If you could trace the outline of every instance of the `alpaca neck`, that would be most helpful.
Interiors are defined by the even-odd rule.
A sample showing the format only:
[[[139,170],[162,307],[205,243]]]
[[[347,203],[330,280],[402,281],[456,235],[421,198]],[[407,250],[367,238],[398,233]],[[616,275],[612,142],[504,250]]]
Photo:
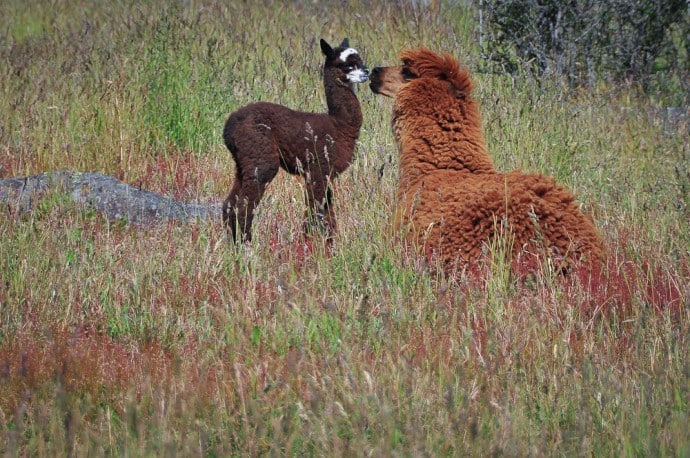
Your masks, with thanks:
[[[482,130],[481,119],[475,102],[469,98],[461,109],[449,111],[440,123],[438,113],[420,117],[414,110],[411,116],[407,116],[408,109],[400,107],[394,108],[394,122],[396,137],[401,153],[400,165],[401,177],[405,183],[412,183],[435,171],[442,170],[451,170],[473,174],[495,173],[495,168],[488,152]]]
[[[336,119],[339,124],[353,128],[355,133],[357,137],[362,124],[362,114],[360,105],[354,91],[354,85],[351,83],[346,83],[339,80],[336,73],[338,69],[332,68],[324,68],[324,86],[328,109],[328,114]]]
[[[429,174],[442,170],[451,170],[468,174],[480,174],[495,173],[496,171],[483,142],[475,142],[475,140],[467,140],[459,144],[451,146],[456,154],[449,156],[441,156],[433,149],[443,145],[437,144],[430,148],[428,144],[424,143],[412,146],[401,144],[400,171],[401,183],[411,184],[423,179]]]

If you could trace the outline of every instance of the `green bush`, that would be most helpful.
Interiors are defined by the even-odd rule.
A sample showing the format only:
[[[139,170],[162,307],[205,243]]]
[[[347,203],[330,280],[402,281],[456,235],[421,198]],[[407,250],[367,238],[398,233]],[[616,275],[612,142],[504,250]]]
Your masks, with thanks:
[[[540,76],[551,74],[564,77],[570,86],[593,85],[603,79],[615,82],[630,81],[638,82],[648,89],[654,81],[653,76],[658,73],[665,75],[666,82],[669,75],[687,91],[687,78],[690,67],[688,63],[688,38],[690,27],[688,3],[684,0],[670,0],[659,2],[644,0],[572,0],[564,2],[559,0],[484,0],[480,5],[482,50],[489,61],[509,71],[515,71],[518,66],[526,68]]]

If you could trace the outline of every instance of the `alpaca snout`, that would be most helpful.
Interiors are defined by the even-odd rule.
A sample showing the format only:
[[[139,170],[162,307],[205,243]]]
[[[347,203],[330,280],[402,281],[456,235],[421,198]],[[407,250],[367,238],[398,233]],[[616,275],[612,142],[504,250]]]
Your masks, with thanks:
[[[350,82],[355,83],[362,83],[366,82],[369,78],[369,71],[366,67],[362,67],[354,70],[347,74],[347,78]]]
[[[369,77],[370,84],[370,88],[373,92],[378,94],[382,83],[381,79],[382,69],[381,67],[376,67],[371,70]]]
[[[375,67],[372,71],[370,77],[370,89],[376,94],[394,98],[399,88],[406,83],[402,75],[402,67]]]

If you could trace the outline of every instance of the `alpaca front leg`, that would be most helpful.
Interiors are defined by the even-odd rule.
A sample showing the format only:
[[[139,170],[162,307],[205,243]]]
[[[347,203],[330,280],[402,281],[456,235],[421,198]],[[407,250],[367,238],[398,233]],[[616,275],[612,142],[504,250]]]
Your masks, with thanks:
[[[320,185],[315,184],[307,189],[307,209],[305,227],[305,233],[308,235],[312,233],[314,228],[318,228],[319,231],[326,234],[329,239],[334,235],[337,229],[335,215],[332,204],[332,191],[327,182],[321,182]]]

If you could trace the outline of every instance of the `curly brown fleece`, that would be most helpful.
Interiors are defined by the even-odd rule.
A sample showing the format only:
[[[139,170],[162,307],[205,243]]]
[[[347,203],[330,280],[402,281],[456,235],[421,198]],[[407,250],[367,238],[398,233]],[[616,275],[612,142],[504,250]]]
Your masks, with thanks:
[[[545,175],[523,173],[518,170],[508,173],[497,172],[488,153],[482,131],[480,113],[471,93],[473,87],[469,72],[449,55],[438,55],[427,49],[405,50],[401,55],[403,66],[377,68],[372,71],[371,87],[374,92],[395,98],[392,124],[400,152],[400,173],[394,222],[406,238],[428,254],[438,256],[448,270],[477,261],[503,236],[510,244],[513,262],[532,263],[547,258],[564,268],[577,263],[590,263],[600,261],[604,255],[601,239],[592,221],[580,210],[573,194]]]

